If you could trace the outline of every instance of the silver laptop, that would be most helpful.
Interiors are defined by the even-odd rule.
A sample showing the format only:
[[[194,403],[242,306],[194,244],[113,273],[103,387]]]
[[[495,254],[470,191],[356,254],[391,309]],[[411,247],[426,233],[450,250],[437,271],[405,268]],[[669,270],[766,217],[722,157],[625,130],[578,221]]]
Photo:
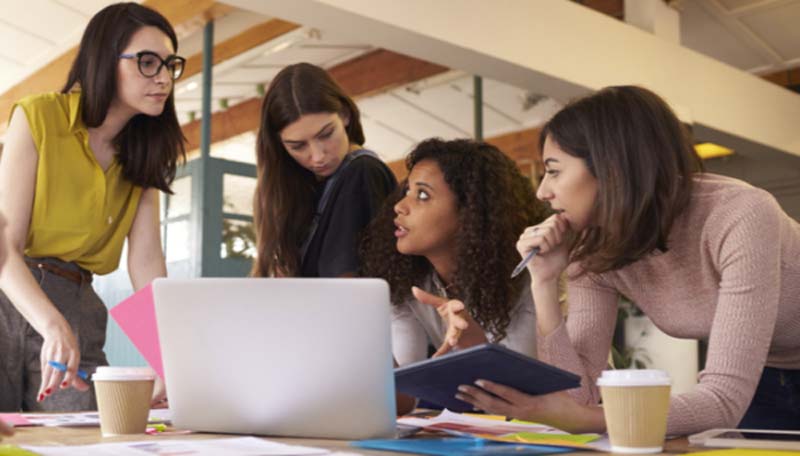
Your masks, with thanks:
[[[395,430],[395,399],[390,332],[389,288],[385,281],[374,279],[209,279],[158,279],[153,282],[153,292],[168,395],[174,425],[179,428],[211,432],[347,439],[391,437]]]

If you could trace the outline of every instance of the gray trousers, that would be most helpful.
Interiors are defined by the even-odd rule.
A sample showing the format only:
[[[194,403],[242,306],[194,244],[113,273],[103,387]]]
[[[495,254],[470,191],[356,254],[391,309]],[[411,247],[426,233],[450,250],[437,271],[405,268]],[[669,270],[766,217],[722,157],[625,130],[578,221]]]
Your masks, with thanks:
[[[16,309],[1,290],[0,292],[0,412],[37,411],[67,412],[66,411],[97,410],[93,387],[84,393],[72,388],[62,390],[58,384],[53,393],[42,402],[36,402],[41,380],[40,355],[43,339]],[[58,275],[32,266],[31,271],[45,293],[69,323],[78,341],[81,357],[80,367],[90,375],[100,366],[108,365],[104,350],[108,311],[89,283],[76,283]],[[78,271],[77,265],[46,257],[37,261],[51,263],[63,269]]]

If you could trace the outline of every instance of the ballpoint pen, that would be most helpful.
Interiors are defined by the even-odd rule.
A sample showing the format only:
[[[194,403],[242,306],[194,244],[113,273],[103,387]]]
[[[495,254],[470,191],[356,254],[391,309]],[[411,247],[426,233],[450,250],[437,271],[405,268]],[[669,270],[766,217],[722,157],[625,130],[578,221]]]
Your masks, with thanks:
[[[56,361],[50,360],[52,361],[48,361],[48,364],[57,370],[64,372],[67,370],[67,366],[64,364]],[[77,369],[77,375],[84,380],[88,380],[88,375],[83,369]]]
[[[511,274],[511,278],[514,278],[520,274],[525,268],[528,262],[540,251],[540,247],[534,247],[520,262],[515,268]]]

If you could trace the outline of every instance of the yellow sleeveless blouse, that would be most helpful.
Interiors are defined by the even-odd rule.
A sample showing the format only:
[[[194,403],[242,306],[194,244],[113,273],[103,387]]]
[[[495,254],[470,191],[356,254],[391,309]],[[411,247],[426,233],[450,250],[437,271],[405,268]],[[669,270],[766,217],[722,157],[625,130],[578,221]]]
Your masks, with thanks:
[[[50,93],[26,97],[16,103],[12,109],[21,108],[25,113],[38,154],[35,192],[29,229],[24,254],[31,257],[54,257],[69,262],[74,262],[82,268],[97,274],[106,274],[117,270],[124,242],[130,230],[143,189],[122,177],[122,168],[116,159],[104,173],[90,148],[88,132],[80,117],[80,92],[66,94]]]

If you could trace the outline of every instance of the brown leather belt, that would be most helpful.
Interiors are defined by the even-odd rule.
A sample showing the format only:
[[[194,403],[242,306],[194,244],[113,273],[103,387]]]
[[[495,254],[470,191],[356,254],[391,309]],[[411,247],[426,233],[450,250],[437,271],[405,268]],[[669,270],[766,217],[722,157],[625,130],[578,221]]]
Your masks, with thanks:
[[[93,277],[90,272],[81,268],[77,271],[63,268],[55,264],[26,258],[25,261],[27,265],[59,276],[78,284],[91,283]]]

